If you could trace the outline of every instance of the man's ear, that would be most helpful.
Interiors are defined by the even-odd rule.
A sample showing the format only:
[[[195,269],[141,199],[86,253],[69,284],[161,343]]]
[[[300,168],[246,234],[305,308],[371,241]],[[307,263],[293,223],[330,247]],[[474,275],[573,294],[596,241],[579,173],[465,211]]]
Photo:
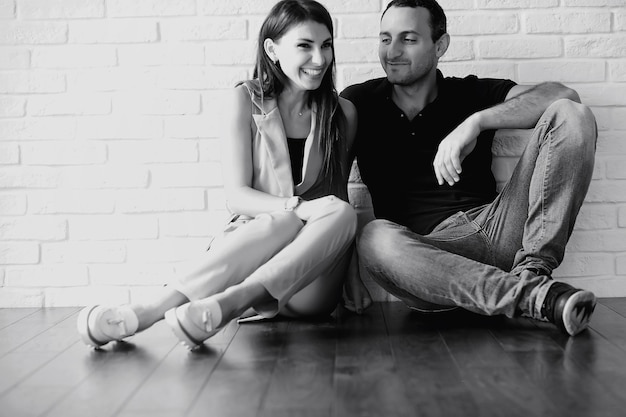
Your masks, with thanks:
[[[276,54],[276,45],[272,39],[268,38],[266,38],[263,44],[265,53],[268,55],[271,60],[275,63],[279,60]]]
[[[436,54],[438,58],[440,58],[444,55],[448,48],[450,43],[450,37],[448,33],[444,33],[435,43],[436,49]]]

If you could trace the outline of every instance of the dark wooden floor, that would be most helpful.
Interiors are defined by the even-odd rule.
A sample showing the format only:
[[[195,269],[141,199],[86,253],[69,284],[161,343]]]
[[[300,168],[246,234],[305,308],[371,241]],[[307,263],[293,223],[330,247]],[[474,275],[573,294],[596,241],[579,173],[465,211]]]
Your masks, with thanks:
[[[401,303],[377,303],[361,318],[341,310],[333,318],[316,322],[278,321],[239,325],[235,323],[213,338],[201,352],[189,353],[179,345],[163,322],[123,343],[112,344],[101,351],[91,350],[80,343],[74,327],[78,309],[0,309],[0,417],[41,416],[133,416],[240,416],[448,416],[626,416],[626,298],[602,299],[592,320],[591,330],[570,339],[545,323],[474,316],[468,313],[426,316],[408,311]]]

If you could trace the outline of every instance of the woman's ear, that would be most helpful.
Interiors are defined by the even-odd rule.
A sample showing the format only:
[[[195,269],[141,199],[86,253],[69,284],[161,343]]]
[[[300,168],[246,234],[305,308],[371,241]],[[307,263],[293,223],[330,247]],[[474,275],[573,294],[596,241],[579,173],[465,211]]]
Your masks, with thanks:
[[[271,61],[272,60],[275,64],[278,60],[276,53],[276,45],[272,39],[268,38],[266,38],[263,44],[265,53],[267,54]]]

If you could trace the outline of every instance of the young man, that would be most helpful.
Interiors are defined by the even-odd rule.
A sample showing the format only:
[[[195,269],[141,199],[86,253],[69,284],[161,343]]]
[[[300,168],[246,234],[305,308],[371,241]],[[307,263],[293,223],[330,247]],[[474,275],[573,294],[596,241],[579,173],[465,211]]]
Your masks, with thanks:
[[[445,14],[435,0],[392,0],[383,14],[380,25],[379,58],[387,76],[349,87],[341,94],[356,105],[358,111],[357,156],[362,179],[369,189],[377,219],[365,226],[359,238],[358,253],[363,266],[376,282],[414,309],[425,311],[441,311],[459,307],[485,315],[525,316],[552,322],[571,336],[585,329],[595,306],[595,295],[552,279],[550,274],[560,263],[591,179],[595,155],[596,125],[592,113],[582,105],[576,92],[558,83],[545,83],[534,86],[517,85],[508,79],[445,78],[436,66],[450,44]],[[495,129],[534,129],[533,134],[508,184],[499,195],[491,169],[491,147]]]

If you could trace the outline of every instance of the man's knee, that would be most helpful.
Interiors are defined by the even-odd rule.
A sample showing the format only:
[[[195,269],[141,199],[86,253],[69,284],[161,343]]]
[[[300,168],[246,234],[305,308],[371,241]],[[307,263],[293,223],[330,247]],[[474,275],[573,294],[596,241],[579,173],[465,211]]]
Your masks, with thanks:
[[[365,225],[361,230],[359,234],[359,244],[368,247],[374,242],[378,241],[386,235],[389,228],[391,222],[381,219],[374,219]]]
[[[592,143],[595,149],[595,143],[597,135],[597,127],[595,117],[590,109],[585,105],[569,99],[559,99],[550,105],[546,111],[553,112],[558,115],[557,117],[567,123],[574,126],[572,130],[579,134],[574,136],[582,141],[581,145]]]
[[[397,241],[394,237],[397,227],[394,223],[387,220],[379,219],[374,219],[363,227],[357,239],[357,248],[360,258],[366,263],[376,262],[380,260],[388,259],[389,252],[393,253],[394,241]]]
[[[591,111],[587,106],[583,104],[566,98],[562,98],[555,101],[548,107],[548,111],[552,110],[558,112],[564,112],[568,115],[576,119],[587,121],[591,119],[595,121],[594,117]]]

